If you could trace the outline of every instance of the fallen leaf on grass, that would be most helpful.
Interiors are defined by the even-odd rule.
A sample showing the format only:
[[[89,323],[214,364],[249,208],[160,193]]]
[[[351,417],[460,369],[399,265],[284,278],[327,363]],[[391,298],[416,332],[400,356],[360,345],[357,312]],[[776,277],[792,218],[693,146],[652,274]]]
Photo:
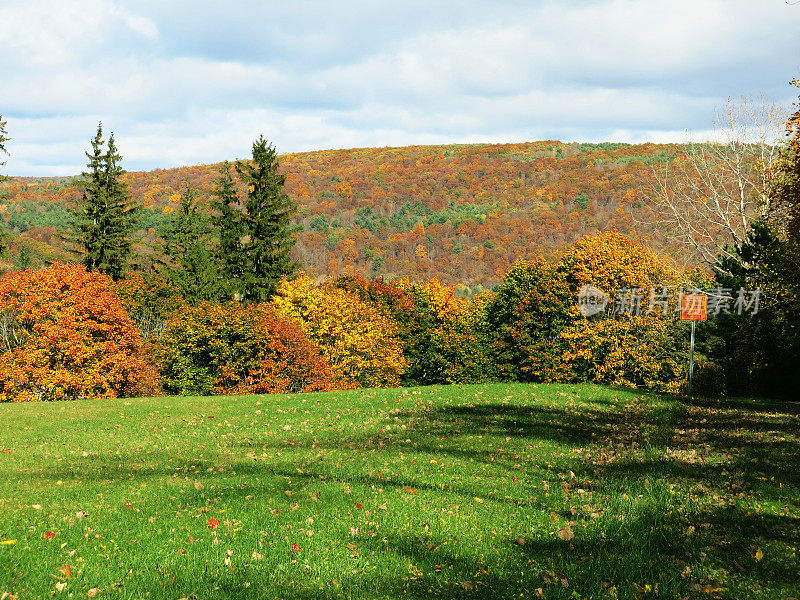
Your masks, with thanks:
[[[87,594],[88,598],[95,598],[98,594],[100,590],[98,590],[100,589],[95,587],[88,590]]]
[[[213,530],[218,528],[220,524],[219,520],[213,517],[212,518],[208,520],[207,525],[208,523],[208,528]]]
[[[55,585],[56,588],[58,592],[63,592],[67,585],[65,582],[57,582]]]
[[[542,572],[542,578],[546,584],[560,583],[564,587],[568,587],[568,580],[560,574],[555,572],[546,570]]]
[[[557,534],[560,539],[566,541],[572,540],[574,537],[574,533],[570,527],[566,526],[558,530]]]
[[[49,540],[55,537],[56,535],[56,533],[52,532],[45,532],[43,535],[44,539]]]
[[[464,581],[460,583],[460,587],[464,589],[465,590],[472,590],[474,587],[473,583],[469,581]]]
[[[8,539],[6,540],[0,540],[0,545],[13,545],[15,544],[17,540],[12,540]]]
[[[66,565],[62,565],[62,567],[58,569],[58,571],[65,579],[69,579],[71,577],[72,571],[71,566],[64,564]]]
[[[759,548],[758,548],[755,553],[755,558],[757,561],[761,561],[763,559],[764,555],[763,551]]]

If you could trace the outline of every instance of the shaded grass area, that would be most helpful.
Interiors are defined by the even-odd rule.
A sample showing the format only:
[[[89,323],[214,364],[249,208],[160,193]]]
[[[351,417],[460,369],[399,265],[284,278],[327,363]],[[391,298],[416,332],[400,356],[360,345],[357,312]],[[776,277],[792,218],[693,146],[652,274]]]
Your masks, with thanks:
[[[763,401],[687,402],[670,397],[587,385],[487,385],[356,391],[306,395],[82,401],[56,404],[0,405],[0,591],[23,598],[76,597],[200,599],[229,598],[784,598],[800,596],[800,420],[797,414]]]

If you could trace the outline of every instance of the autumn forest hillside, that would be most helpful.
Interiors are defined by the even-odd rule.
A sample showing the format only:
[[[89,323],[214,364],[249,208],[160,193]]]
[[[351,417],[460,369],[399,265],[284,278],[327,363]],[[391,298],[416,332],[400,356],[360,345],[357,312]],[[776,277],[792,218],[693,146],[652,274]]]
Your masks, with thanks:
[[[668,248],[668,233],[658,228],[643,199],[653,180],[654,169],[661,170],[679,152],[679,146],[654,144],[634,145],[617,143],[579,144],[545,141],[519,144],[482,144],[329,150],[282,155],[281,166],[288,176],[285,189],[297,205],[298,241],[294,257],[313,278],[354,272],[369,277],[428,279],[434,276],[468,294],[495,286],[517,259],[538,255],[553,256],[587,233],[614,228],[657,249],[678,253],[680,248]],[[0,184],[0,208],[9,237],[13,267],[70,259],[64,236],[69,225],[69,211],[81,197],[75,177],[15,178]],[[161,256],[159,233],[172,217],[187,181],[207,198],[219,173],[219,165],[202,165],[125,174],[135,201],[142,206],[135,254],[140,268],[149,269]]]

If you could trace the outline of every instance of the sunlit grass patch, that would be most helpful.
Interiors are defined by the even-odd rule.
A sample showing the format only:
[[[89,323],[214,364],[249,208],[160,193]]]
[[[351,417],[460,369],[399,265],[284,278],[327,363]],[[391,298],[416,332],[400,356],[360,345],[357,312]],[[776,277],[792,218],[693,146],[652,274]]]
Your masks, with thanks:
[[[374,390],[299,395],[200,398],[166,398],[0,406],[0,592],[26,598],[57,596],[127,598],[395,598],[399,597],[572,598],[782,598],[799,595],[800,425],[797,415],[763,403],[684,403],[672,397],[592,386],[491,385]]]

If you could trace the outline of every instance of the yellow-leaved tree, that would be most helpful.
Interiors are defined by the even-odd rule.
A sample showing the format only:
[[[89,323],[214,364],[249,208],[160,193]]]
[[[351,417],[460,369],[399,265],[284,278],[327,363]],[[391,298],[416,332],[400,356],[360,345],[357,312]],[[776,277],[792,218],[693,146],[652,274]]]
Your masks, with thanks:
[[[272,302],[278,314],[296,320],[307,333],[311,339],[321,346],[335,374],[366,387],[389,387],[399,385],[401,376],[406,368],[406,361],[403,355],[402,344],[397,334],[397,326],[382,308],[342,289],[326,285],[317,286],[302,272],[296,279],[282,281]]]
[[[608,294],[610,302],[609,313],[575,319],[560,333],[563,361],[570,366],[571,378],[599,383],[673,391],[678,391],[684,379],[686,358],[685,330],[676,319],[675,309],[680,288],[689,285],[688,277],[647,247],[631,240],[616,230],[585,236],[576,242],[562,259],[561,266],[571,287],[574,300],[577,305],[577,292],[582,285],[594,285]]]

